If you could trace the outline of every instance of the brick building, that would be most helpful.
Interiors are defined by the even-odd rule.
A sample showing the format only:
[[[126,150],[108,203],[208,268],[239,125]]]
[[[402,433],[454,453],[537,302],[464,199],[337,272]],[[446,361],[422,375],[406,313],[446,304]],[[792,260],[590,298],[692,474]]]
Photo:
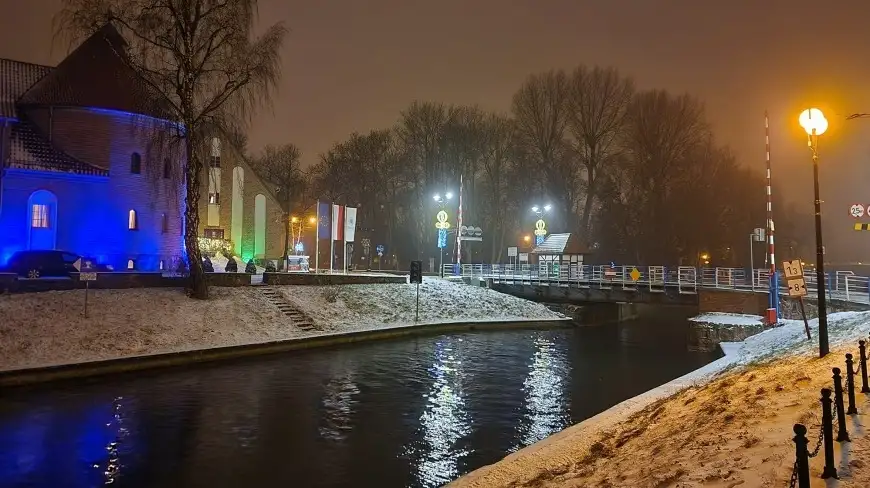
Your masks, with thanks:
[[[16,251],[30,249],[58,249],[92,257],[117,269],[158,270],[167,268],[183,255],[183,154],[178,136],[184,132],[179,125],[167,119],[117,53],[123,51],[124,42],[115,30],[108,26],[84,42],[56,67],[0,59],[0,267]],[[218,176],[211,162],[204,167],[201,235],[215,234],[227,223],[240,256],[278,258],[283,250],[283,228],[280,207],[263,183],[234,152],[223,147],[225,154],[217,154]],[[208,203],[216,183],[231,198],[226,202]],[[242,176],[236,184],[219,173]],[[220,141],[211,143],[220,151]]]

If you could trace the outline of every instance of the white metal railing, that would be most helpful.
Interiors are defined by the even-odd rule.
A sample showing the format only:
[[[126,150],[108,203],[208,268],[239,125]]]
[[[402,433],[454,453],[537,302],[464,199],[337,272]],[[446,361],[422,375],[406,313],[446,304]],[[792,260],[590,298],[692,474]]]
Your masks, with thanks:
[[[769,288],[770,273],[768,269],[718,268],[698,268],[690,266],[669,267],[665,266],[616,266],[540,263],[536,264],[463,264],[458,267],[452,264],[444,264],[444,276],[475,277],[508,284],[534,284],[570,287],[596,287],[605,289],[620,288],[626,290],[642,289],[654,292],[662,292],[672,288],[681,293],[696,293],[699,288],[733,289],[747,291],[767,292]],[[826,272],[825,289],[828,298],[861,303],[870,303],[870,278],[856,275],[850,271]],[[808,272],[804,277],[810,297],[816,295],[818,287],[816,275]],[[778,287],[781,293],[786,293],[786,284],[781,272],[778,276]]]

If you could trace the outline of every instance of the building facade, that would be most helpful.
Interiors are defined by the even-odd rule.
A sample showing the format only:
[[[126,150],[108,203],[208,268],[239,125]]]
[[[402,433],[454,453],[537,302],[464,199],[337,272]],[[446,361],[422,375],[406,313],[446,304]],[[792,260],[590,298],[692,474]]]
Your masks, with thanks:
[[[133,74],[118,55],[125,45],[115,30],[108,26],[84,42],[56,67],[0,59],[0,259],[1,267],[15,251],[34,249],[56,249],[91,257],[118,270],[154,271],[171,268],[183,256],[184,160],[180,140],[184,129],[166,118],[152,99],[147,98]],[[246,181],[237,188],[243,204],[229,211],[240,214],[240,256],[247,249],[266,258],[282,246],[282,226],[276,224],[278,234],[262,231],[275,219],[277,203],[259,179],[245,165],[227,157],[228,173],[244,174]],[[200,235],[206,235],[207,214],[202,220]],[[212,205],[200,205],[208,215]]]

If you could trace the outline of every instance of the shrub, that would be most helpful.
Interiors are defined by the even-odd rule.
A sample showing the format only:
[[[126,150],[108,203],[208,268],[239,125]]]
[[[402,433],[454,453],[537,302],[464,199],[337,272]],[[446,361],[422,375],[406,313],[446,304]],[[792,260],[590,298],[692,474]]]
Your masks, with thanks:
[[[272,260],[267,260],[266,263],[265,267],[265,271],[271,273],[277,272],[277,268]]]
[[[201,253],[205,256],[213,257],[220,253],[227,257],[231,257],[233,252],[234,247],[232,241],[225,239],[198,237],[198,243]]]
[[[227,263],[225,267],[225,272],[234,272],[232,273],[238,272],[238,266],[234,258],[233,257],[229,257]]]
[[[247,263],[245,268],[245,272],[251,274],[256,274],[257,272],[256,266],[253,259],[249,259]]]
[[[213,264],[208,256],[206,255],[203,260],[203,268],[205,272],[214,272],[214,269]]]
[[[182,257],[177,257],[174,268],[175,272],[178,276],[188,276],[189,272],[186,260]]]

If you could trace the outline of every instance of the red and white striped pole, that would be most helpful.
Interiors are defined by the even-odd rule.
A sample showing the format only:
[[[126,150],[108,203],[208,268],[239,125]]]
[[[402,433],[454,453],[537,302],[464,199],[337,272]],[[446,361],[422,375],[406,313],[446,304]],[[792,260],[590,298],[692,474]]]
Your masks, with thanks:
[[[460,185],[458,201],[457,227],[456,232],[457,236],[456,249],[456,263],[461,270],[461,246],[462,242],[461,235],[461,228],[463,224],[462,207],[463,183],[462,174],[460,174]]]
[[[769,276],[769,306],[766,317],[768,325],[775,325],[778,321],[778,280],[776,274],[776,268],[774,238],[774,226],[772,210],[772,195],[771,170],[769,120],[768,112],[765,110],[765,139],[766,161],[766,194],[767,200],[766,205],[767,217],[766,228],[768,248]]]

